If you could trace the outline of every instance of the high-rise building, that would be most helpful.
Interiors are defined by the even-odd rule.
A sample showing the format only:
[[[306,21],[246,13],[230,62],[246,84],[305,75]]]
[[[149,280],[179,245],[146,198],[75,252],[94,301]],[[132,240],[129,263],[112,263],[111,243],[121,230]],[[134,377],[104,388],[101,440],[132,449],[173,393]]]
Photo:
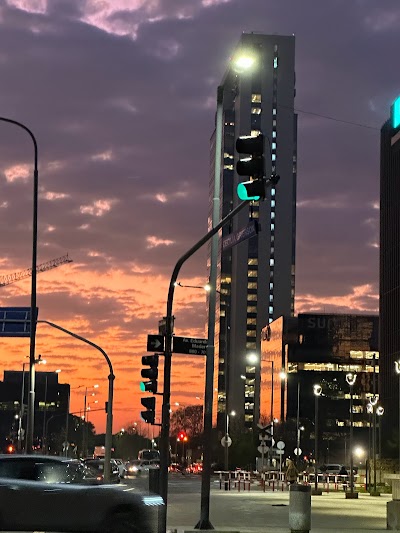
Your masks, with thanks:
[[[382,420],[383,440],[394,439],[398,442],[400,429],[398,408],[400,376],[396,375],[394,362],[400,360],[400,96],[392,106],[390,119],[386,121],[381,130],[381,162],[380,185],[380,349],[381,359],[380,392],[385,411],[385,415]]]
[[[264,325],[283,315],[292,316],[294,312],[297,148],[297,116],[294,112],[295,84],[295,36],[243,34],[232,56],[232,61],[223,78],[220,89],[223,95],[223,128],[221,156],[221,218],[225,217],[240,201],[236,194],[237,183],[246,180],[237,175],[235,168],[238,155],[235,151],[235,141],[239,136],[248,135],[256,136],[261,132],[265,135],[266,177],[276,172],[281,178],[278,184],[269,191],[265,201],[255,201],[240,212],[220,233],[216,311],[215,370],[219,420],[222,427],[225,409],[235,410],[237,418],[242,417],[247,428],[259,423],[259,381],[261,330]],[[211,138],[210,195],[210,217],[211,213],[214,184],[215,130]],[[238,73],[233,65],[241,53],[255,60],[250,69]],[[249,237],[236,244],[239,232],[245,228]]]
[[[371,432],[374,426],[378,434],[380,423],[386,416],[373,418],[368,409],[368,404],[378,392],[380,356],[378,348],[379,315],[307,314],[287,318],[281,316],[263,329],[261,360],[261,377],[260,412],[263,421],[276,420],[274,433],[277,438],[283,438],[287,445],[287,453],[291,454],[296,446],[296,440],[301,438],[300,447],[306,456],[314,453],[315,439],[314,427],[315,413],[314,385],[320,385],[322,393],[319,399],[319,446],[321,462],[342,462],[349,465],[350,402],[350,388],[345,375],[352,372],[356,377],[353,389],[353,421],[354,443],[364,451],[363,461],[372,455]],[[380,451],[382,441],[377,438],[376,442]]]

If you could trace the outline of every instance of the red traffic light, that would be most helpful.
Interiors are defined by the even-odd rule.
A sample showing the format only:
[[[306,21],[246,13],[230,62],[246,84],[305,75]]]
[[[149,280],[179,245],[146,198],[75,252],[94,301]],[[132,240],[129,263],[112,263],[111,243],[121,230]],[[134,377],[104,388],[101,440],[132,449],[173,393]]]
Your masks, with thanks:
[[[187,441],[187,436],[185,432],[184,431],[180,431],[178,435],[178,440],[181,441]]]

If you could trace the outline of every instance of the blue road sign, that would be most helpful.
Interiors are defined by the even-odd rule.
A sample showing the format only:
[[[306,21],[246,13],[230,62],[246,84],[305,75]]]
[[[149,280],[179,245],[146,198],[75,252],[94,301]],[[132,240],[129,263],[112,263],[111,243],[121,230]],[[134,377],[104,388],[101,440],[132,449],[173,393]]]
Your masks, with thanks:
[[[0,337],[30,337],[30,327],[31,307],[0,307]],[[37,321],[38,313],[38,309],[36,306],[36,314],[35,318]]]

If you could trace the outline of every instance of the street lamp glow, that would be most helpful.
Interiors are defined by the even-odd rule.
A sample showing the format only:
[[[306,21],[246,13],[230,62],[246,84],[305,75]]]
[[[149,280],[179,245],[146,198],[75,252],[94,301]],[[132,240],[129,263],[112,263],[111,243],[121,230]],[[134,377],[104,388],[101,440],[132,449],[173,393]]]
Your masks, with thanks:
[[[359,446],[355,448],[353,452],[355,456],[361,459],[365,454],[365,450]]]
[[[210,292],[211,290],[211,285],[208,283],[204,285],[204,289],[206,292]]]
[[[94,388],[99,388],[99,385],[98,384],[94,384],[93,387]]]
[[[231,416],[236,416],[236,412],[233,410],[228,414]]]
[[[353,386],[355,384],[356,380],[357,374],[353,373],[350,373],[346,374],[346,380],[349,385],[349,386]]]
[[[281,380],[285,380],[287,377],[287,376],[286,372],[282,370],[281,372],[280,370],[279,376]]]
[[[250,353],[245,357],[247,357],[247,361],[251,364],[255,364],[257,363],[259,359],[257,354],[255,353]]]
[[[384,413],[384,408],[382,406],[378,406],[376,410],[376,414],[379,416],[382,416]]]
[[[233,61],[233,67],[236,72],[243,72],[248,70],[253,66],[255,62],[255,58],[251,55],[242,53],[234,58]]]
[[[314,395],[319,396],[322,394],[322,389],[321,385],[317,384],[314,384],[313,389]]]
[[[55,373],[60,373],[61,371],[61,369],[57,369],[56,368]]]
[[[242,374],[241,376],[240,374],[240,378],[243,380],[246,380],[246,376]]]

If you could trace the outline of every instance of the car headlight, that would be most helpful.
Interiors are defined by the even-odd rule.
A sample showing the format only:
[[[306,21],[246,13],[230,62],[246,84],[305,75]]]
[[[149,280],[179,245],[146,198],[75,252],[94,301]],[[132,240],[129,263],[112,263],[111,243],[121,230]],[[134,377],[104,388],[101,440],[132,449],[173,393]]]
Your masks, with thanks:
[[[134,472],[138,471],[138,468],[135,466],[131,466],[133,467],[129,467],[129,472]]]

